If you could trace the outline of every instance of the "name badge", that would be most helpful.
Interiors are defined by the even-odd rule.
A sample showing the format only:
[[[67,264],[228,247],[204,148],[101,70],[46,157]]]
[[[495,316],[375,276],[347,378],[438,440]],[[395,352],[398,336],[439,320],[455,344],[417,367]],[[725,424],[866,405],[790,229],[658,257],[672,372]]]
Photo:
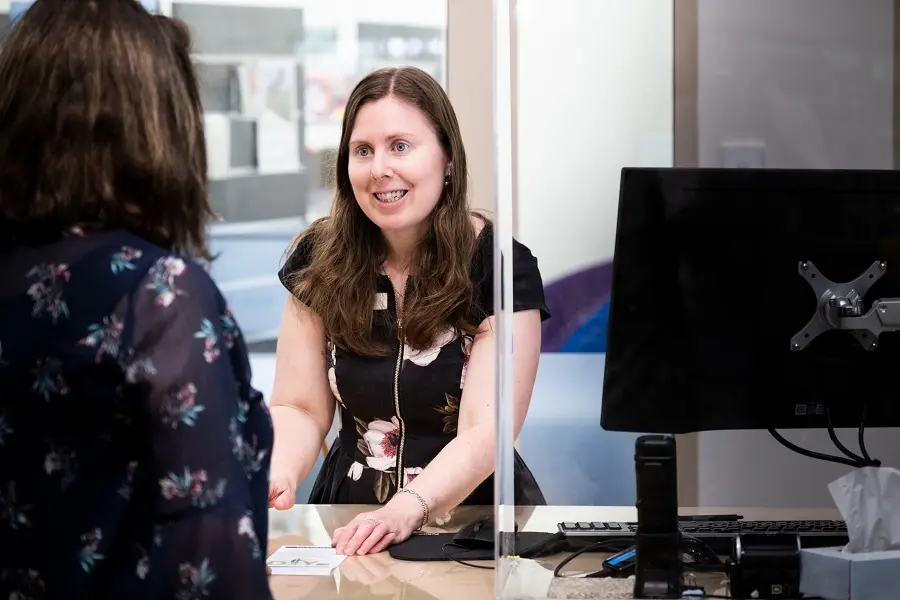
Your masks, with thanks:
[[[387,293],[380,292],[375,294],[374,305],[373,310],[388,310],[388,298]]]

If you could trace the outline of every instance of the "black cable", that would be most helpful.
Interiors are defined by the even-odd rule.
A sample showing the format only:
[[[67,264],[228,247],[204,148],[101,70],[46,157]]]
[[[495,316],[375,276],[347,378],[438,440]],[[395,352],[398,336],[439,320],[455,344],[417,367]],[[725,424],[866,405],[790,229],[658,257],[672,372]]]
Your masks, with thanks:
[[[721,561],[708,543],[697,537],[682,534],[682,543],[689,547],[681,549],[693,555],[699,554],[709,563],[692,563],[682,562],[683,569],[696,572],[726,572],[727,564]],[[584,547],[574,552],[561,561],[554,570],[554,577],[574,577],[561,575],[562,568],[577,557],[587,552],[602,549],[618,552],[624,549],[614,545],[616,542],[633,544],[634,538],[611,538],[602,542],[597,542]],[[616,573],[609,569],[604,569],[582,576],[587,578],[594,577],[611,577]],[[697,546],[701,551],[695,552],[689,546]]]
[[[852,459],[830,455],[806,449],[799,446],[791,442],[782,436],[774,429],[767,429],[770,434],[777,441],[789,449],[801,455],[820,460],[842,464],[857,468],[861,466],[860,462]]]
[[[882,463],[880,460],[872,459],[868,453],[865,443],[865,423],[867,411],[867,404],[864,404],[862,412],[861,421],[858,431],[858,438],[860,450],[865,460],[869,462],[871,466],[880,467]]]
[[[682,554],[686,553],[700,561],[697,565],[701,567],[698,572],[705,571],[714,572],[725,571],[728,567],[727,563],[721,560],[718,555],[706,541],[698,537],[682,533]],[[691,563],[683,565],[686,567],[692,567]]]
[[[467,567],[492,570],[494,569],[494,565],[485,565],[469,563],[460,559],[455,557],[452,553],[448,553],[447,548],[449,546],[454,546],[463,550],[463,552],[468,552],[470,549],[451,542],[446,544],[442,545],[441,549],[445,557],[452,561]],[[459,552],[454,554],[460,554]]]
[[[561,575],[562,568],[577,557],[587,552],[603,549],[606,549],[617,552],[623,549],[611,545],[617,541],[633,541],[628,538],[612,538],[602,542],[596,542],[586,546],[572,553],[561,561],[554,570],[553,575],[556,578],[574,577],[573,576]],[[589,577],[600,577],[601,570],[587,575]]]
[[[861,456],[851,451],[843,445],[837,436],[830,417],[830,410],[826,407],[825,411],[828,435],[834,444],[847,458],[827,454],[803,448],[791,442],[782,436],[774,429],[767,429],[774,439],[789,449],[804,456],[829,462],[847,465],[856,468],[871,466],[880,467],[882,462],[870,457],[865,446],[865,420],[867,405],[864,404],[858,434]]]
[[[615,571],[608,569],[602,569],[602,570],[587,574],[583,578],[610,578],[615,575]]]
[[[866,459],[861,456],[856,454],[843,445],[837,435],[830,417],[830,411],[827,407],[825,411],[827,426],[827,432],[834,445],[846,456],[851,459],[858,462],[861,465],[867,462]]]

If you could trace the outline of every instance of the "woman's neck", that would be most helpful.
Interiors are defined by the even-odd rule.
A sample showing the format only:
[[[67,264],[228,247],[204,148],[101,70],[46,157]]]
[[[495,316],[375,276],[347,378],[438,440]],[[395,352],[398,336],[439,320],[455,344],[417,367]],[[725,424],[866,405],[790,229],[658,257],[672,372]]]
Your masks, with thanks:
[[[392,270],[398,273],[407,273],[415,255],[419,244],[425,235],[417,231],[390,231],[383,234],[387,249],[386,265]]]

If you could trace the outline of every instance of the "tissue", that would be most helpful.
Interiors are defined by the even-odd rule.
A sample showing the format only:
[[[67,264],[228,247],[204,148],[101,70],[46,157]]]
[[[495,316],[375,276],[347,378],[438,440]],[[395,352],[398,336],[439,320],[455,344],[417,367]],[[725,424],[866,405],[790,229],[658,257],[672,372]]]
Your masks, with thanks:
[[[894,468],[880,467],[863,467],[849,473],[829,484],[830,493],[847,526],[849,542],[841,551],[849,553],[872,552],[891,550],[900,550],[900,471]]]

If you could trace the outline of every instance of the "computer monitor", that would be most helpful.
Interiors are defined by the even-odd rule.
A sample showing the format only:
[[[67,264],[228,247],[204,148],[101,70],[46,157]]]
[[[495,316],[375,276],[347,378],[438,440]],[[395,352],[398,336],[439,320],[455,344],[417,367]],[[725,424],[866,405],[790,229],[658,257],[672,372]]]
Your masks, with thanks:
[[[613,270],[601,423],[605,430],[672,434],[713,430],[809,428],[858,427],[864,415],[866,426],[900,426],[900,333],[880,333],[877,328],[900,304],[873,304],[880,299],[900,298],[900,171],[628,168],[622,170]],[[839,283],[857,280],[856,285],[822,285],[823,280]]]

